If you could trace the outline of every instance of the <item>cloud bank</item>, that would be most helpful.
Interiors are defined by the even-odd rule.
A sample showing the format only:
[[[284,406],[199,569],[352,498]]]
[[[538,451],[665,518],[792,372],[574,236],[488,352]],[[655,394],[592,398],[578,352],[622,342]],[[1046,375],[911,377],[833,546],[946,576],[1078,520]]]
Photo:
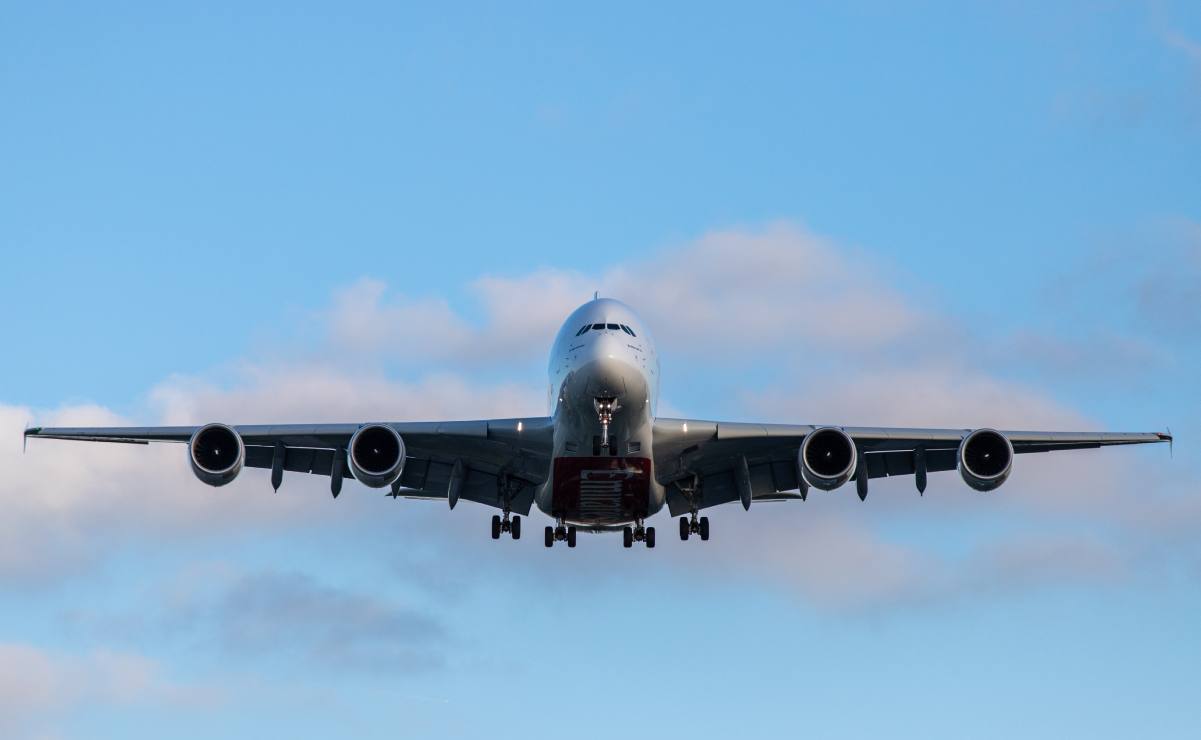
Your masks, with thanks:
[[[759,229],[719,231],[593,276],[547,268],[516,276],[482,276],[470,286],[481,308],[476,319],[440,300],[395,294],[373,276],[338,291],[322,315],[323,347],[305,357],[350,357],[353,362],[244,360],[224,380],[172,377],[147,393],[145,423],[166,423],[471,418],[541,413],[544,396],[541,379],[497,380],[496,366],[522,366],[545,351],[563,316],[598,289],[635,305],[674,357],[709,358],[735,367],[769,357],[788,374],[764,384],[744,385],[735,401],[748,417],[774,421],[1026,428],[1097,429],[1098,423],[1040,390],[991,373],[978,362],[970,330],[897,289],[899,269],[787,223]],[[770,514],[716,511],[718,538],[750,544],[734,548],[713,543],[705,555],[667,555],[683,571],[698,563],[743,574],[769,573],[821,608],[859,608],[983,589],[990,580],[1017,586],[1050,579],[1101,581],[1100,572],[1118,578],[1155,549],[1143,545],[1150,532],[1201,530],[1199,511],[1179,494],[1188,479],[1147,469],[1149,457],[1118,451],[1057,454],[1054,460],[1020,458],[1012,482],[990,498],[975,497],[951,474],[935,476],[919,516],[958,527],[992,517],[1007,523],[973,547],[953,553],[899,536],[881,514],[893,517],[914,507],[909,481],[876,481],[867,508],[848,508],[840,493]],[[21,458],[15,434],[0,449],[8,475],[0,491],[16,507],[0,525],[0,577],[13,582],[83,568],[129,541],[300,531],[307,527],[366,527],[372,513],[328,521],[331,503],[321,481],[289,476],[285,495],[271,496],[261,471],[249,471],[231,486],[212,490],[190,479],[180,447],[153,448],[44,442]],[[420,542],[466,562],[478,554],[483,531],[467,530],[438,506],[411,509],[428,530],[445,534]],[[304,614],[302,591],[319,587],[278,574],[263,591],[262,612]],[[79,406],[36,414],[44,425],[126,423],[102,407]],[[0,407],[0,422],[15,430],[34,413],[29,408]],[[350,595],[325,595],[364,615],[379,607]],[[914,342],[967,337],[922,354],[902,351]],[[254,622],[231,624],[225,637],[233,641],[254,635]],[[1080,537],[1081,522],[1106,528],[1106,537]],[[329,653],[339,650],[334,637],[309,635]],[[1128,493],[1142,488],[1136,507]],[[692,377],[707,378],[704,364]]]

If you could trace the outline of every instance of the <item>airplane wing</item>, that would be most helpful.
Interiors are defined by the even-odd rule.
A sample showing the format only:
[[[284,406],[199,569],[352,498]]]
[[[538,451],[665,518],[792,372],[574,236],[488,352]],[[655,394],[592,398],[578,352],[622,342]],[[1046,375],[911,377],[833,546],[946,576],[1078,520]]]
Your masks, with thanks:
[[[446,499],[455,479],[458,498],[503,508],[507,498],[511,511],[527,515],[532,505],[535,489],[548,478],[553,432],[550,418],[539,418],[432,422],[400,422],[384,424],[402,436],[406,458],[400,478],[392,485],[392,494],[416,498]],[[273,484],[277,485],[284,472],[310,473],[330,477],[332,494],[338,495],[343,479],[353,477],[345,455],[352,436],[365,424],[294,424],[290,425],[244,425],[231,427],[243,438],[246,467],[273,469]],[[25,439],[38,438],[141,444],[153,442],[187,443],[201,427],[32,428],[25,431]]]
[[[751,501],[805,499],[809,487],[800,470],[799,453],[805,438],[823,426],[739,423],[663,418],[654,420],[655,477],[667,488],[667,504],[673,517],[728,502],[741,501],[748,509]],[[975,430],[866,427],[832,427],[845,433],[853,442],[857,463],[853,476],[860,498],[867,497],[868,479],[913,474],[919,491],[925,491],[927,473],[959,469],[959,445]],[[1173,441],[1170,435],[1162,433],[1120,433],[1001,431],[1015,454]]]

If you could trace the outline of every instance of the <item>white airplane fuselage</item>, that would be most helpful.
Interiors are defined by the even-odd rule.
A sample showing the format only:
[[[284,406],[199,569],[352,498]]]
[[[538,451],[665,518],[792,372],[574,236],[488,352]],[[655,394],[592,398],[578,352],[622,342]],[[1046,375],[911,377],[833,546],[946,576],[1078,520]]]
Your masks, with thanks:
[[[553,458],[550,476],[537,492],[535,502],[540,510],[567,523],[587,528],[608,529],[635,522],[658,512],[664,506],[665,490],[654,479],[652,430],[658,393],[659,361],[655,346],[644,324],[628,306],[613,299],[598,299],[582,305],[569,316],[556,337],[549,361],[548,413],[554,420]]]

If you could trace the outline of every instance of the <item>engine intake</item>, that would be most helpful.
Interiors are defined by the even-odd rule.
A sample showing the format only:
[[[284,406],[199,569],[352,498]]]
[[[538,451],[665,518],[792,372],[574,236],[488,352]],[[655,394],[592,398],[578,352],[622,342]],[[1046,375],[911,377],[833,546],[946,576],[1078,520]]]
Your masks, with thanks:
[[[190,466],[197,478],[210,486],[223,486],[234,480],[242,470],[245,460],[245,448],[242,438],[232,427],[214,422],[205,426],[195,432],[188,444]]]
[[[958,465],[961,476],[966,483],[975,490],[983,492],[994,490],[1004,483],[1011,473],[1014,455],[1013,446],[1006,436],[995,430],[989,429],[977,429],[964,438],[959,447],[957,455]]]
[[[833,490],[844,484],[854,476],[858,462],[858,454],[853,440],[843,430],[831,427],[826,427],[815,430],[806,436],[798,452],[799,462],[802,476],[808,484],[821,490]]]
[[[350,439],[348,459],[351,471],[355,479],[372,488],[380,488],[389,486],[399,479],[404,467],[406,454],[404,442],[400,435],[391,427],[380,424],[372,424],[361,427]]]

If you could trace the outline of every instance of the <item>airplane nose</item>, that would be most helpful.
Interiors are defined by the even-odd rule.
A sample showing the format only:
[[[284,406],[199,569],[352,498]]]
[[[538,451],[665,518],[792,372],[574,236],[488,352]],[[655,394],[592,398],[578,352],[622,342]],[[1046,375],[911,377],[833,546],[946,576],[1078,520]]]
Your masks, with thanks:
[[[616,348],[610,342],[598,342],[587,365],[588,385],[587,391],[589,396],[617,398],[625,396],[628,389],[626,376],[634,369],[616,352]]]
[[[647,380],[635,352],[620,332],[594,330],[589,336],[586,344],[576,357],[577,365],[571,377],[568,393],[577,399],[581,409],[586,409],[586,413],[593,413],[596,399],[618,399],[620,409],[638,409],[645,404],[648,396]]]

